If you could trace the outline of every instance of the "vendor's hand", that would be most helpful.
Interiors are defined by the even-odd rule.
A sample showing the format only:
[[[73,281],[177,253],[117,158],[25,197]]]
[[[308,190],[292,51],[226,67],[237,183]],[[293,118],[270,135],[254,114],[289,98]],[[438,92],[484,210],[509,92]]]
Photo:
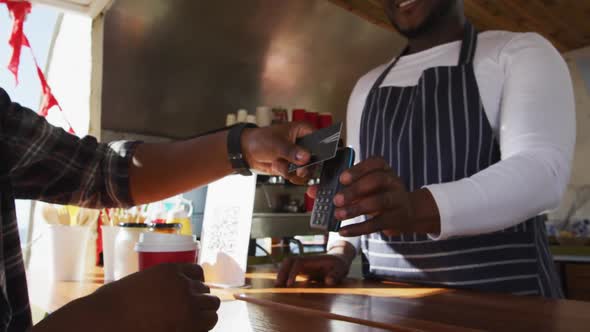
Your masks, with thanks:
[[[209,294],[209,288],[203,284],[203,270],[196,264],[163,264],[132,275],[102,287],[90,296],[96,302],[100,303],[103,309],[113,316],[107,318],[115,324],[122,325],[129,331],[209,331],[214,327],[217,321],[217,311],[220,305],[220,299]],[[113,331],[126,330],[122,329],[113,329]]]
[[[303,165],[307,163],[311,157],[309,152],[294,144],[297,138],[310,134],[313,130],[310,125],[302,122],[294,122],[286,124],[276,125],[268,127],[252,129],[245,129],[242,135],[242,149],[246,160],[251,168],[267,174],[280,175],[292,182],[298,184],[305,184],[308,176],[308,170],[304,168],[292,173],[288,173],[288,164],[293,163],[297,165]]]
[[[345,257],[340,255],[325,254],[319,255],[300,257],[289,257],[284,259],[281,265],[275,284],[278,287],[291,287],[295,286],[297,276],[306,276],[308,281],[314,281],[321,282],[328,286],[334,286],[338,284],[345,278],[349,271],[350,263]]]
[[[411,223],[413,214],[410,196],[402,181],[382,158],[374,157],[363,161],[344,172],[339,179],[344,188],[334,197],[335,211],[335,217],[340,220],[350,219],[364,215],[370,216],[368,221],[347,226],[341,228],[340,232],[341,236],[355,236],[382,231],[385,235],[390,236],[408,231],[416,231]]]
[[[297,275],[306,276],[308,281],[317,281],[322,282],[328,286],[334,286],[338,284],[345,278],[348,273],[353,260],[356,255],[356,250],[353,245],[345,241],[340,240],[331,244],[328,254],[302,257],[290,257],[285,259],[282,263],[276,281],[276,287],[294,287]]]

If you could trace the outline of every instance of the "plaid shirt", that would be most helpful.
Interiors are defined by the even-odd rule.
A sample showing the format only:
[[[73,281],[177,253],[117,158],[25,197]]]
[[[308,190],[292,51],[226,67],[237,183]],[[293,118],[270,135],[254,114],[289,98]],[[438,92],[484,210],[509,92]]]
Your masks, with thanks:
[[[25,272],[18,233],[14,199],[31,199],[66,205],[70,204],[93,208],[112,207],[125,207],[133,205],[129,190],[129,165],[135,142],[120,142],[107,145],[97,143],[96,138],[88,137],[80,139],[52,125],[32,111],[12,102],[6,92],[0,88],[0,331],[25,331],[32,326]]]

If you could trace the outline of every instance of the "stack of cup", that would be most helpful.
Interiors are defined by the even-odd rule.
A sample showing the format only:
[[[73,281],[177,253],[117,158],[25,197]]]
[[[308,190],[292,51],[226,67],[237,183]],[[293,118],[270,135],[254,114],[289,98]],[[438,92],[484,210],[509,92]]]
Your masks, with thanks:
[[[114,279],[118,280],[138,271],[137,254],[134,250],[134,247],[142,233],[148,231],[149,224],[137,223],[119,223],[120,228],[116,235],[114,255],[115,256],[114,265]]]
[[[227,115],[226,120],[226,126],[232,126],[236,124],[237,120],[237,118],[235,114],[231,113]]]
[[[257,119],[255,115],[247,115],[247,117],[246,122],[252,124],[257,124]]]
[[[76,281],[83,280],[86,267],[86,255],[91,233],[91,227],[87,226],[48,225],[48,234],[50,245],[50,252],[49,257],[51,269],[50,276],[53,280],[60,281]]]
[[[119,226],[101,225],[102,233],[102,244],[103,256],[104,278],[104,282],[107,283],[111,282],[115,280],[114,273],[115,247],[115,242],[117,234],[119,230]]]
[[[269,107],[265,106],[261,106],[256,108],[256,115],[257,125],[260,127],[266,127],[271,125],[272,124],[273,116],[272,109]]]
[[[244,109],[239,109],[237,113],[237,122],[240,123],[247,123],[248,111]]]
[[[148,233],[141,234],[138,242],[135,247],[135,250],[138,254],[138,265],[140,271],[144,270],[156,265],[166,263],[195,263],[198,256],[199,243],[194,236],[179,235],[173,234]]]

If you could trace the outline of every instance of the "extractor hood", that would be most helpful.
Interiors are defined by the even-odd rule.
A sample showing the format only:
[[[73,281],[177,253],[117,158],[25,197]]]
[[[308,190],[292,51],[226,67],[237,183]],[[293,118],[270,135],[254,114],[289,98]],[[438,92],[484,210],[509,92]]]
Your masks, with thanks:
[[[226,114],[245,107],[252,113],[257,105],[278,106],[333,113],[336,119],[344,120],[350,92],[358,79],[374,67],[391,60],[406,43],[396,34],[361,19],[327,0],[167,0],[117,0],[106,13],[104,36],[104,66],[102,102],[102,126],[105,130],[175,138],[185,137],[224,126]]]

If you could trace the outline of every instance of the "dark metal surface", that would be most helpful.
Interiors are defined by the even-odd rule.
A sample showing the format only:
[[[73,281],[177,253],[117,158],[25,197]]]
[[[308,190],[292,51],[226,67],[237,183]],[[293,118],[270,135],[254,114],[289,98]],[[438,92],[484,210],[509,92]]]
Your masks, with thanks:
[[[343,119],[350,91],[359,77],[375,66],[390,59],[403,44],[399,37],[390,32],[375,26],[324,0],[117,0],[107,14],[105,23],[103,99],[102,119],[103,129],[171,137],[183,137],[224,125],[225,115],[244,106],[252,112],[257,105],[281,105],[288,108],[301,107],[321,112],[332,112],[337,119]]]
[[[254,213],[253,215],[251,233],[250,237],[253,239],[268,238],[279,238],[310,235],[319,235],[324,233],[309,227],[311,215],[310,213]]]

